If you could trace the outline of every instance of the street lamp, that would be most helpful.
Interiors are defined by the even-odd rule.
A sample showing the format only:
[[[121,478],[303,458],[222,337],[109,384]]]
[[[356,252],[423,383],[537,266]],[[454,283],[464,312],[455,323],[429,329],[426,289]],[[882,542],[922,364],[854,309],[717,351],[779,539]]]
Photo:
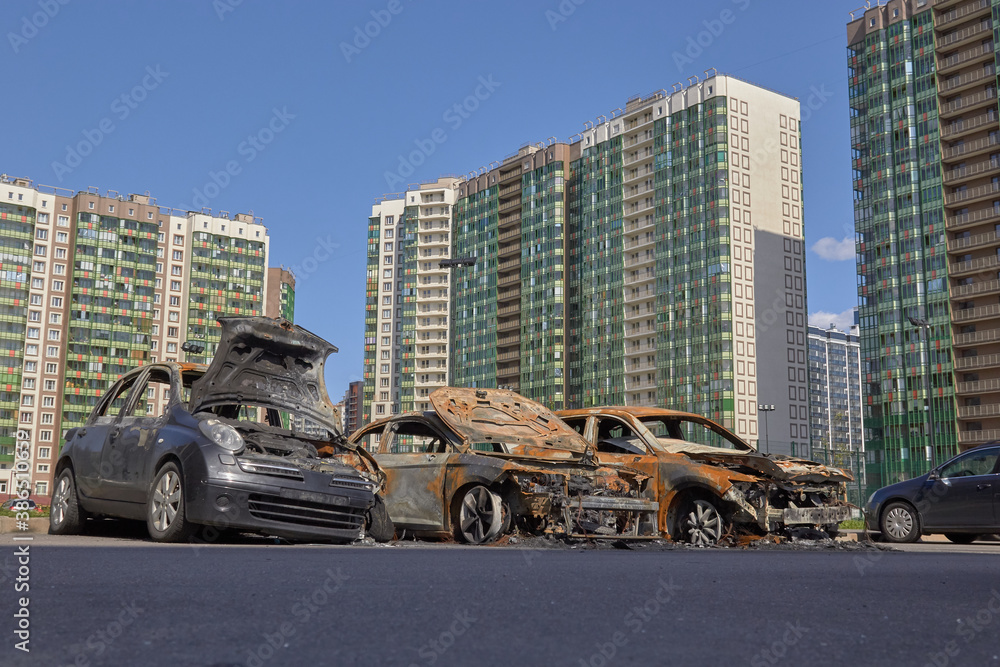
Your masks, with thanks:
[[[455,348],[454,343],[456,298],[455,289],[455,271],[451,270],[449,273],[449,305],[448,342],[452,352]],[[476,265],[477,257],[473,256],[466,257],[443,259],[439,262],[439,267],[443,269],[453,269],[459,267],[468,267]],[[449,352],[448,377],[448,386],[453,386],[455,361],[452,357],[451,351]]]
[[[768,420],[768,413],[775,410],[775,405],[759,404],[758,407],[758,411],[764,413],[765,423],[765,453],[769,453],[769,443]]]
[[[908,320],[911,325],[920,329],[924,332],[927,355],[926,367],[924,374],[924,382],[926,394],[925,417],[928,439],[928,446],[930,454],[931,468],[935,468],[936,457],[931,410],[932,396],[931,389],[930,376],[933,370],[933,366],[931,360],[930,337],[930,324],[927,320],[911,316],[908,316]]]

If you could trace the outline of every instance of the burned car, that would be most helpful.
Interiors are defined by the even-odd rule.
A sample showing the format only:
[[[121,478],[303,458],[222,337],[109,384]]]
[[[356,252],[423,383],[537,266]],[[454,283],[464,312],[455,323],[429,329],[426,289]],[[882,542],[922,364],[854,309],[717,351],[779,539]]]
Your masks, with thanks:
[[[429,396],[434,411],[407,413],[374,422],[351,434],[350,442],[370,448],[387,477],[385,497],[388,512],[397,529],[419,536],[441,538],[453,536],[458,541],[476,544],[488,542],[516,527],[533,534],[569,537],[614,538],[659,537],[656,527],[657,506],[647,475],[623,466],[613,469],[595,464],[589,445],[546,408],[509,390],[443,387]]]
[[[565,410],[556,413],[596,448],[598,462],[608,465],[625,465],[642,471],[654,478],[660,507],[659,526],[662,533],[673,540],[712,545],[722,538],[727,524],[761,534],[786,532],[801,528],[823,530],[833,536],[840,522],[850,517],[851,506],[846,499],[846,483],[854,479],[849,472],[799,458],[773,454],[764,455],[729,430],[711,420],[695,414],[649,407],[601,407],[589,409]]]
[[[198,526],[212,526],[296,539],[348,542],[358,539],[367,527],[392,534],[378,493],[385,480],[371,456],[346,442],[339,430],[337,416],[325,389],[323,370],[325,360],[336,348],[317,336],[286,321],[262,317],[220,318],[222,337],[212,364],[152,363],[125,373],[97,404],[83,427],[69,429],[56,468],[50,515],[51,534],[81,533],[89,515],[145,520],[152,540],[166,542],[187,541]]]

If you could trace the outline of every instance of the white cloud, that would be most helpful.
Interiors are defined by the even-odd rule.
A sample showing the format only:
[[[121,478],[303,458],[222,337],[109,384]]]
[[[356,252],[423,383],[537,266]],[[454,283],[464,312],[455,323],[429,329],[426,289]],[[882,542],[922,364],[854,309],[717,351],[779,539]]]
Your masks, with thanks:
[[[851,308],[840,313],[831,313],[823,311],[819,311],[814,313],[809,316],[809,324],[813,326],[820,327],[825,329],[829,328],[831,324],[839,330],[847,332],[854,323],[854,313],[855,309]]]
[[[855,240],[851,237],[845,237],[842,241],[838,241],[832,237],[824,237],[817,241],[811,248],[819,256],[829,261],[845,261],[855,258]]]

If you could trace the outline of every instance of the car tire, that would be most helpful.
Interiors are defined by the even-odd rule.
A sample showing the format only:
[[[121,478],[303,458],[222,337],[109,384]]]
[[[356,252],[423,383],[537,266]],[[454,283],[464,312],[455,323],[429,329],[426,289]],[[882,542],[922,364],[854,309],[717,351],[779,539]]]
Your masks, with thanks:
[[[944,533],[944,536],[953,543],[958,544],[970,544],[981,536],[977,534],[955,533]]]
[[[386,543],[393,539],[395,531],[394,525],[389,515],[384,502],[380,495],[376,495],[374,504],[368,513],[368,523],[366,534],[379,543]]]
[[[724,521],[715,503],[705,498],[693,498],[685,502],[678,516],[675,534],[680,541],[699,546],[714,546],[721,538],[724,531]]]
[[[920,538],[921,530],[919,516],[915,509],[907,502],[893,502],[886,506],[880,516],[880,527],[883,540],[894,543],[910,543],[915,542]]]
[[[147,527],[150,537],[156,542],[182,542],[187,540],[193,532],[194,526],[187,521],[183,479],[179,467],[170,461],[159,470],[149,490],[146,509]]]
[[[56,535],[82,534],[86,515],[79,505],[73,469],[67,466],[60,474],[56,481],[51,502],[49,521],[49,533]]]
[[[452,508],[452,517],[455,539],[460,542],[471,544],[482,544],[494,540],[500,533],[503,524],[502,501],[496,493],[483,485],[475,485],[465,489],[456,495]]]

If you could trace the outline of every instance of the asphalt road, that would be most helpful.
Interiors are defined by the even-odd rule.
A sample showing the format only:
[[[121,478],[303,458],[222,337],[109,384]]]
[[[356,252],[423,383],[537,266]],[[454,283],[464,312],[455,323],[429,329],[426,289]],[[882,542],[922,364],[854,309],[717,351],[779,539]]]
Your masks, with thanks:
[[[1000,545],[983,554],[865,551],[536,549],[424,545],[351,547],[273,545],[264,539],[228,545],[162,545],[109,538],[51,538],[40,534],[29,544],[30,592],[15,593],[18,544],[6,535],[0,544],[0,665],[22,665],[434,665],[753,665],[1000,665]],[[14,649],[19,596],[29,596],[30,654]]]

